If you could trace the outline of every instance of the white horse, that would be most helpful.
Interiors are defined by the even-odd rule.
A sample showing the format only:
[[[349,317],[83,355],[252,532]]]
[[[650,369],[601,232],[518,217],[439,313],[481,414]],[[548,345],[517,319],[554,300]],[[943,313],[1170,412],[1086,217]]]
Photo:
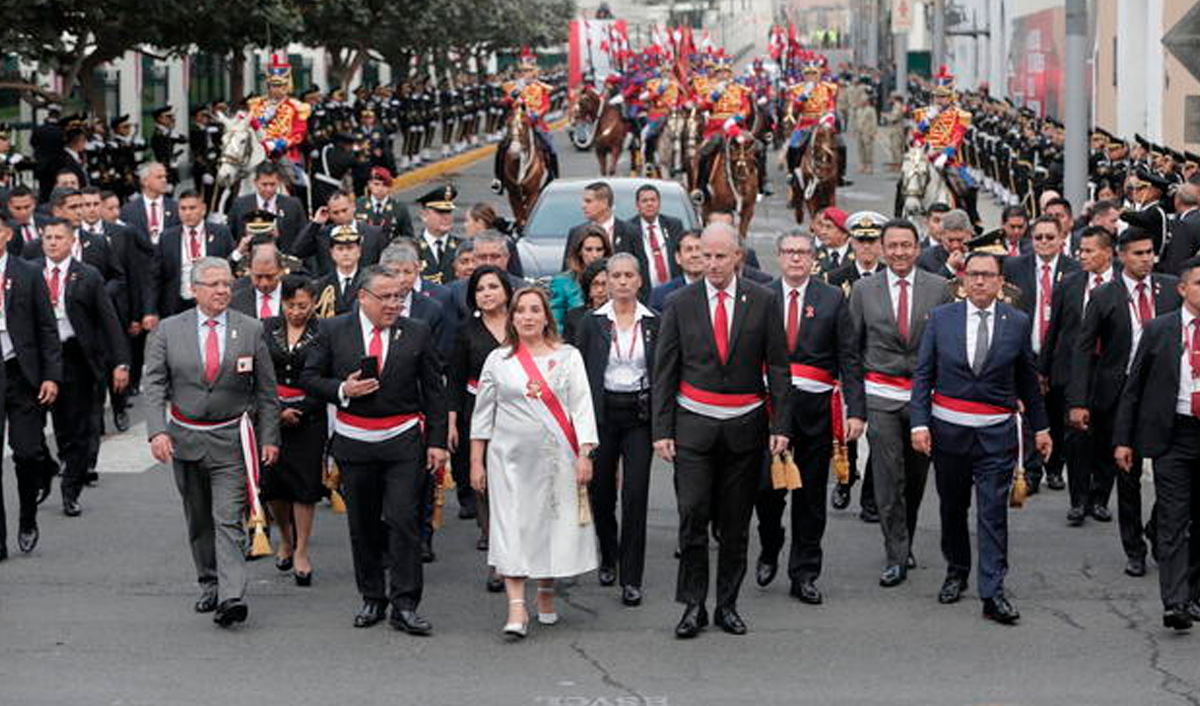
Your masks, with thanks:
[[[929,160],[924,149],[918,146],[912,146],[906,153],[901,167],[900,194],[903,201],[903,216],[907,218],[927,214],[929,207],[935,203],[941,203],[954,206],[955,202],[954,197],[941,173]]]
[[[223,212],[225,203],[231,194],[236,196],[253,192],[253,183],[249,178],[260,164],[268,158],[262,143],[262,135],[252,126],[249,114],[242,110],[232,117],[216,116],[223,126],[223,132],[216,181],[218,202],[212,210]]]

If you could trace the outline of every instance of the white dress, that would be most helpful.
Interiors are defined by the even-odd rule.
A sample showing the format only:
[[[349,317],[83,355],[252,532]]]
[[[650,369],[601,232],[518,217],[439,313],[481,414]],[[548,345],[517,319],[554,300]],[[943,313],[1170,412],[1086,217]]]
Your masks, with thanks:
[[[489,441],[486,458],[490,521],[488,561],[503,576],[546,578],[571,577],[598,568],[597,541],[594,526],[579,524],[579,499],[575,471],[575,456],[539,398],[529,395],[529,378],[509,347],[500,347],[490,354],[481,371],[471,427],[471,438]],[[589,385],[582,357],[576,348],[564,344],[548,355],[534,358],[536,364],[573,423],[579,445],[599,443]]]

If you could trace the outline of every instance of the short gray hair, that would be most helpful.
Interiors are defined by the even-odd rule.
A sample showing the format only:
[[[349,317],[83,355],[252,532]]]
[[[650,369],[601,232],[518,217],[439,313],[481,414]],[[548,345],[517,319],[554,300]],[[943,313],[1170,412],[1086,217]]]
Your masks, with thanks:
[[[739,252],[743,250],[743,246],[737,230],[734,226],[721,222],[713,222],[704,227],[701,236],[702,240],[712,235],[720,235],[730,238]]]
[[[779,234],[776,239],[775,243],[777,252],[782,250],[783,242],[789,238],[801,238],[808,241],[809,247],[813,249],[815,254],[816,245],[815,238],[811,232],[799,227],[794,227]]]
[[[942,215],[941,224],[943,231],[949,231],[969,232],[974,230],[967,212],[961,209],[954,209]]]
[[[191,271],[190,278],[190,282],[193,286],[200,283],[204,273],[215,270],[220,270],[232,277],[232,271],[228,261],[222,258],[214,257],[203,257],[194,261]]]
[[[476,246],[480,244],[503,244],[507,249],[507,244],[508,240],[506,236],[498,231],[490,229],[482,232],[474,237],[474,241]]]
[[[606,267],[606,271],[610,273],[614,270],[615,266],[624,263],[628,263],[632,264],[634,271],[641,275],[640,264],[636,256],[627,252],[618,252],[607,258]]]
[[[157,167],[163,167],[165,170],[165,165],[159,162],[152,161],[144,163],[138,167],[137,174],[139,181],[144,181],[149,175],[151,170]]]
[[[416,246],[411,242],[404,240],[397,240],[388,245],[381,254],[378,264],[385,265],[389,265],[393,263],[416,263],[420,262],[420,257]]]
[[[370,292],[377,279],[393,279],[398,276],[382,264],[367,266],[363,271],[360,288]]]

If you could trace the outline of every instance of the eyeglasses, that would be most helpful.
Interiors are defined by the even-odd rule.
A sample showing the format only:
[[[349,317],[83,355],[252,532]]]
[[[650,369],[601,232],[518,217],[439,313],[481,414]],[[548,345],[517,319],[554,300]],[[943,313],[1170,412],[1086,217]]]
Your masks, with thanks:
[[[779,249],[779,255],[784,258],[797,257],[809,257],[813,255],[813,251],[810,249],[785,249]]]
[[[386,295],[380,295],[369,289],[361,288],[361,291],[364,291],[371,296],[380,301],[387,303],[396,303],[401,302],[404,298],[404,296],[398,293]]]
[[[1031,240],[1038,241],[1051,241],[1057,239],[1058,235],[1034,235]]]
[[[228,289],[232,287],[232,281],[222,280],[221,281],[197,282],[193,285],[214,289]]]
[[[964,274],[964,278],[969,278],[988,280],[999,277],[1000,273],[996,272],[974,271],[966,271]]]

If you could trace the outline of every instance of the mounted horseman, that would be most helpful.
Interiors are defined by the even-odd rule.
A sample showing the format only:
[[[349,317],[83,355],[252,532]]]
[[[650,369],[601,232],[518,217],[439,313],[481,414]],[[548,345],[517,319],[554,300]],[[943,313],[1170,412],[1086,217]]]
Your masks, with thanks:
[[[794,124],[786,152],[786,164],[792,189],[791,204],[799,213],[804,202],[812,198],[820,184],[816,175],[804,173],[800,166],[803,156],[812,143],[815,130],[827,130],[836,133],[836,117],[838,88],[837,84],[823,79],[824,62],[822,56],[810,55],[805,60],[803,66],[803,81],[788,87],[785,92],[786,116],[785,120]],[[830,188],[836,187],[836,179]]]
[[[961,156],[962,143],[971,123],[972,115],[957,105],[953,83],[955,78],[944,65],[935,77],[932,91],[934,104],[916,109],[913,115],[914,127],[912,142],[914,146],[924,148],[927,158],[942,174],[954,195],[958,206],[966,210],[978,231],[981,221],[976,207],[977,187]]]
[[[553,147],[545,117],[551,108],[552,86],[538,79],[538,67],[535,55],[527,47],[522,50],[520,62],[518,66],[518,79],[503,86],[504,103],[511,111],[524,109],[526,119],[533,129],[534,136],[544,153],[549,168],[548,182],[558,177],[559,171],[557,155]],[[499,144],[494,161],[494,179],[490,188],[499,195],[504,191],[503,179],[504,158],[508,151],[511,138],[506,136]]]
[[[275,161],[287,161],[291,166],[290,183],[292,194],[304,199],[308,186],[301,149],[306,139],[311,106],[290,96],[293,89],[291,68],[284,58],[275,53],[269,62],[266,80],[268,92],[266,96],[256,96],[249,99],[247,103],[250,125],[258,134],[268,159]]]

